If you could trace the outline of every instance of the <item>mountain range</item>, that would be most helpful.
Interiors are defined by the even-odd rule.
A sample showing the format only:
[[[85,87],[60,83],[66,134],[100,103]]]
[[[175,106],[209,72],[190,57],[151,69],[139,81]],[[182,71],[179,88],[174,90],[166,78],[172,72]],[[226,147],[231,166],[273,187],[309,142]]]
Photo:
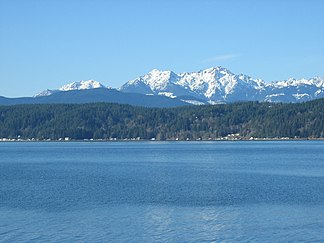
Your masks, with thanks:
[[[0,97],[0,104],[4,105],[21,104],[50,103],[78,103],[109,102],[151,107],[169,107],[193,104],[198,105],[207,104],[228,103],[240,101],[280,102],[291,103],[302,102],[324,97],[324,78],[317,77],[309,79],[291,79],[269,83],[260,79],[256,79],[244,74],[235,74],[223,67],[218,66],[195,72],[186,72],[177,74],[171,71],[162,71],[155,69],[148,73],[135,79],[128,81],[118,89],[107,87],[96,81],[92,80],[75,82],[67,84],[58,89],[48,89],[32,97],[22,98],[10,98]]]
[[[254,79],[247,75],[241,74],[237,75],[225,68],[218,66],[196,72],[187,72],[177,74],[171,71],[160,71],[155,69],[145,75],[130,81],[123,85],[120,89],[123,92],[132,92],[144,94],[159,95],[163,95],[171,97],[177,97],[189,103],[198,103],[200,102],[213,104],[216,103],[226,103],[238,101],[285,102],[301,102],[324,97],[324,78],[317,77],[310,79],[302,79],[298,80],[292,78],[288,80],[268,83],[260,79]]]

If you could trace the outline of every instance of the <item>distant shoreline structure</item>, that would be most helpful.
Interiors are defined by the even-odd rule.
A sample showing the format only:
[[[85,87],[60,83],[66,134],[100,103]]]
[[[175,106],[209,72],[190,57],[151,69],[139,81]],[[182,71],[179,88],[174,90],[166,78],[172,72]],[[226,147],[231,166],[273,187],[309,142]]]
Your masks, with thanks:
[[[60,142],[64,143],[75,142],[108,142],[106,143],[115,142],[213,142],[230,141],[228,142],[237,141],[324,141],[324,138],[290,138],[286,137],[270,138],[246,138],[232,139],[225,137],[214,139],[167,139],[163,140],[151,139],[140,139],[136,138],[124,139],[60,139],[56,140],[48,139],[8,139],[4,138],[0,139],[0,142],[4,143],[21,142]]]

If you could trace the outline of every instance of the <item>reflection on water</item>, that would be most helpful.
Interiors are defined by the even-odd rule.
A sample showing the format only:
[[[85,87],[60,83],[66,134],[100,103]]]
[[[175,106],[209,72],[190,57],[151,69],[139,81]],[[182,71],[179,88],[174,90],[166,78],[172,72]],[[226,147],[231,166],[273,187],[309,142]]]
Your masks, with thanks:
[[[131,242],[234,242],[296,242],[324,241],[324,142],[229,142],[171,143],[0,143],[0,242],[76,242],[100,242],[104,241]]]
[[[121,205],[117,207],[109,207],[69,212],[53,213],[36,211],[0,210],[1,217],[7,219],[0,224],[0,237],[2,241],[34,241],[38,242],[51,241],[81,241],[94,242],[102,240],[132,242],[177,242],[181,241],[190,242],[205,241],[209,242],[229,241],[276,242],[299,241],[303,242],[320,241],[324,240],[324,206],[308,207],[298,207],[271,205],[254,205],[238,207],[214,207],[206,208],[192,207],[134,206]]]

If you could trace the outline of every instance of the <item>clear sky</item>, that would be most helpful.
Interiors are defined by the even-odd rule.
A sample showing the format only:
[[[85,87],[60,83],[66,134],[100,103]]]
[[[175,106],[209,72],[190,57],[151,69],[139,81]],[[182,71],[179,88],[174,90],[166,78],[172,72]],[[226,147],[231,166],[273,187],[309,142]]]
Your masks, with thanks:
[[[238,74],[242,73],[268,81],[283,80],[291,77],[300,78],[305,77],[324,76],[324,0],[226,0],[220,1],[214,0],[128,0],[0,0],[0,96],[14,97],[21,96],[31,96],[47,88],[53,89],[73,81],[93,79],[111,87],[118,87],[127,81],[149,72],[153,68],[177,72],[196,71],[209,67],[221,65]]]

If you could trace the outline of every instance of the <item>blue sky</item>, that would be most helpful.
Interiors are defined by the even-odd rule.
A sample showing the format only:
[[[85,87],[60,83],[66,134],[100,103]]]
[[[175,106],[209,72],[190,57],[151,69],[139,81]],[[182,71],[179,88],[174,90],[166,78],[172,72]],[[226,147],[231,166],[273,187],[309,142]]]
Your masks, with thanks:
[[[307,78],[324,75],[324,1],[320,0],[253,0],[225,0],[221,1],[203,0],[160,0],[140,0],[136,1],[116,0],[51,0],[0,0],[0,96],[14,97],[21,96],[30,96],[47,88],[56,88],[73,81],[94,79],[108,86],[118,87],[127,81],[149,72],[153,68],[178,72],[189,71],[196,71],[206,68],[220,65],[226,67],[235,73],[244,73],[256,78],[261,78],[267,81],[283,80],[290,77]]]

